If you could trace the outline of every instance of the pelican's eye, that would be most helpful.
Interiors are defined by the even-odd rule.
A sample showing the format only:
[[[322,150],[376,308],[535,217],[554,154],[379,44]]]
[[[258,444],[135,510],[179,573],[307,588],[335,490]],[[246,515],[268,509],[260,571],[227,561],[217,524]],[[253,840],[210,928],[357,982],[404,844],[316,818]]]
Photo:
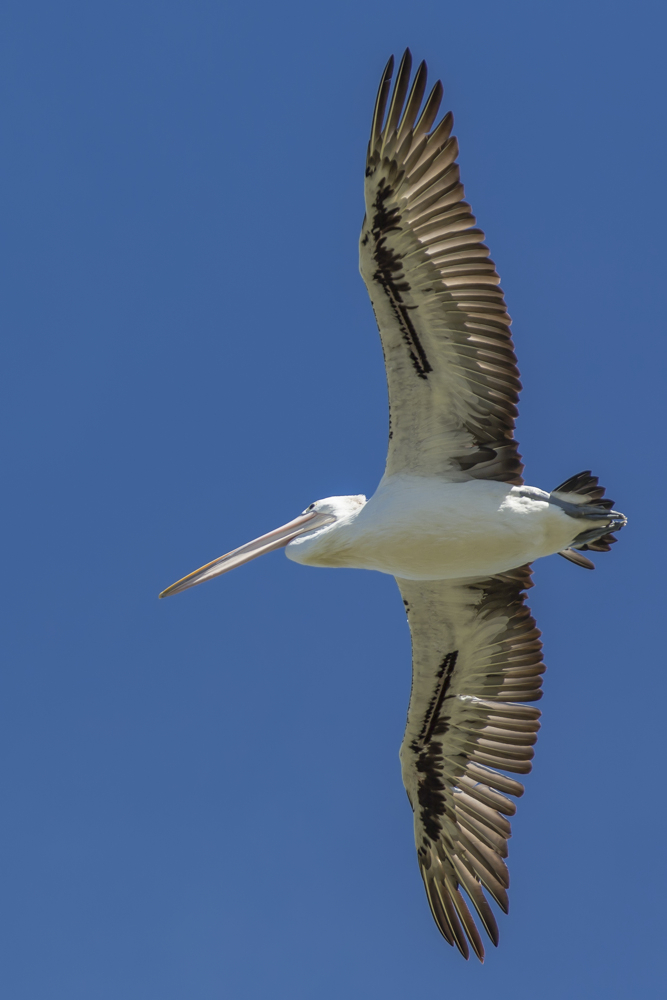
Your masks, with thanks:
[[[315,503],[311,503],[306,509],[306,513],[308,511],[311,511],[315,509]]]

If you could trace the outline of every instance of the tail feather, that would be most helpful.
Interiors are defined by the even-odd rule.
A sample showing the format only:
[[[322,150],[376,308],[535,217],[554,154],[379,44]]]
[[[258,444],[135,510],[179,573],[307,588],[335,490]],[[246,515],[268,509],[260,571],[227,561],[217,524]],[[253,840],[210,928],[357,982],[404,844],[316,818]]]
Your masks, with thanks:
[[[607,509],[613,509],[614,501],[608,498],[604,499],[605,488],[599,486],[599,479],[591,474],[590,469],[573,476],[551,491],[555,495],[570,502],[581,504],[590,504]]]
[[[599,485],[598,477],[592,475],[589,469],[575,475],[552,490],[552,495],[567,502],[594,508],[597,515],[609,510],[612,529],[601,532],[593,530],[584,532],[575,539],[570,547],[560,552],[563,557],[584,568],[595,569],[594,565],[590,560],[578,553],[588,550],[599,552],[609,551],[611,547],[617,540],[614,533],[625,525],[626,519],[623,515],[613,510],[614,502],[604,496],[606,490]]]
[[[575,550],[571,548],[559,551],[558,554],[575,564],[590,570],[595,570],[595,565],[592,561]]]

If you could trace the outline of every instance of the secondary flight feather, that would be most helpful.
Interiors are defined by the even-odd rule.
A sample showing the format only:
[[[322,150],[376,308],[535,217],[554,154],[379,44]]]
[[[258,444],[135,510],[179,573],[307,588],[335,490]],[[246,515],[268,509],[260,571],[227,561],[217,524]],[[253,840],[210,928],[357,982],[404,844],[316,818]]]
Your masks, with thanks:
[[[400,753],[403,778],[413,812],[418,862],[431,912],[444,939],[466,956],[485,957],[480,927],[495,945],[499,932],[491,903],[507,912],[509,819],[524,788],[512,775],[530,772],[540,713],[532,703],[540,699],[543,668],[541,637],[525,601],[533,560],[557,553],[585,568],[594,568],[584,551],[608,551],[625,521],[588,470],[549,491],[526,485],[514,431],[520,381],[499,277],[461,186],[451,112],[437,120],[444,89],[438,81],[426,97],[427,69],[423,61],[411,80],[412,55],[406,50],[393,83],[393,56],[382,75],[373,115],[365,169],[365,213],[360,242],[360,268],[372,302],[384,349],[390,404],[389,446],[385,473],[374,495],[331,497],[314,502],[292,521],[218,558],[169,587],[160,596],[174,594],[222,574],[266,552],[285,546],[288,558],[307,565],[372,569],[395,576],[406,608],[413,647],[413,682],[405,734]]]

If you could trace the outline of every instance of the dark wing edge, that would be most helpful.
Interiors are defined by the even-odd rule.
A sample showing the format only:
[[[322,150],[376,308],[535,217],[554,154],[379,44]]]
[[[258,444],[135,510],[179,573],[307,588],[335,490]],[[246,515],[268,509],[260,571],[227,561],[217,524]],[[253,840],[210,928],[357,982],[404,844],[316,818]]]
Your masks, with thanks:
[[[422,106],[428,70],[422,61],[409,88],[412,58],[405,50],[390,99],[393,57],[386,66],[377,96],[366,163],[366,212],[360,246],[361,270],[369,292],[382,337],[389,387],[390,415],[390,446],[386,472],[418,471],[427,463],[430,471],[454,474],[454,478],[481,478],[521,484],[523,467],[513,434],[520,382],[500,280],[459,181],[458,142],[451,134],[453,119],[449,112],[433,128],[444,91],[438,80]]]
[[[484,959],[484,945],[465,897],[494,945],[498,944],[498,927],[484,889],[504,912],[508,912],[507,842],[511,834],[508,818],[515,814],[515,805],[507,796],[522,796],[524,788],[518,781],[501,772],[529,774],[539,725],[540,711],[527,703],[541,698],[541,676],[544,671],[540,633],[525,601],[525,590],[532,586],[529,565],[488,579],[464,581],[397,581],[407,610],[413,645],[413,681],[407,725],[401,752],[403,779],[413,809],[418,860],[432,914],[443,937],[468,959],[469,945],[480,960]]]

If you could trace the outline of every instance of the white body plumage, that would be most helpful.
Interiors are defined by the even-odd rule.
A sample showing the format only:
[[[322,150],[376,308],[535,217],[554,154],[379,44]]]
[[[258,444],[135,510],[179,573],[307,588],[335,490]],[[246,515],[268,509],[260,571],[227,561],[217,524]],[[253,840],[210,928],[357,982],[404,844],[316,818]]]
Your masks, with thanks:
[[[547,493],[540,499],[523,495],[525,488],[489,481],[448,482],[444,479],[405,475],[384,476],[375,494],[366,502],[363,496],[326,498],[313,505],[317,512],[334,514],[337,521],[296,537],[286,547],[286,556],[297,563],[314,566],[371,569],[409,580],[447,580],[494,575],[565,549],[588,522],[571,518],[559,507],[549,502]]]

